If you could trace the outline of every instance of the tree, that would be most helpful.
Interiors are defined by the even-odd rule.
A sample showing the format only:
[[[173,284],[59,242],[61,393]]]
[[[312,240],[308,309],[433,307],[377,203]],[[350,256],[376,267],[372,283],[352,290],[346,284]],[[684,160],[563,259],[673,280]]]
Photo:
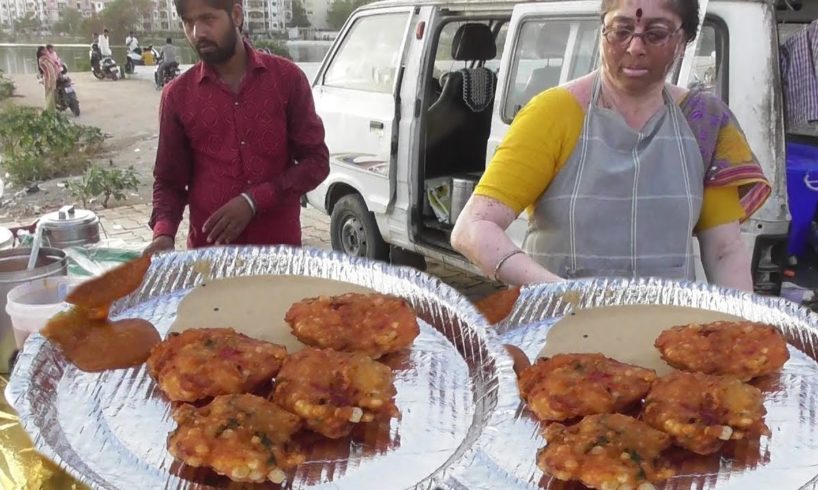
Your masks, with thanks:
[[[327,15],[327,23],[333,30],[339,30],[354,11],[358,8],[371,2],[373,0],[334,0],[330,6]]]
[[[286,45],[282,42],[278,40],[274,39],[259,39],[254,42],[254,47],[260,50],[266,50],[270,51],[270,53],[290,59],[292,58]]]
[[[110,31],[110,36],[115,39],[122,38],[122,41],[127,36],[128,32],[139,28],[142,18],[150,15],[152,4],[151,0],[114,0],[107,4],[101,12],[101,16],[105,27]]]
[[[81,24],[80,30],[80,34],[85,38],[90,40],[93,33],[101,34],[103,27],[103,23],[99,16],[96,15],[96,13],[92,13],[90,17],[84,18]]]
[[[15,30],[21,32],[32,32],[36,31],[40,29],[41,24],[39,19],[34,12],[29,11],[26,16],[16,21],[15,22]]]
[[[311,25],[305,9],[301,0],[293,0],[292,5],[292,19],[287,23],[287,27],[310,27]]]
[[[52,27],[53,32],[58,33],[77,35],[83,34],[82,30],[83,18],[82,13],[77,9],[66,7],[60,12],[60,18]]]

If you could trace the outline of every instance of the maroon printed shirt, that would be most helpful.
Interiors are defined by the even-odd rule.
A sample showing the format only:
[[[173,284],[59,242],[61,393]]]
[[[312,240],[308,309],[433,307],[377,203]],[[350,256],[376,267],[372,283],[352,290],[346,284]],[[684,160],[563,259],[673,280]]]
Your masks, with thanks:
[[[155,237],[162,235],[175,236],[186,205],[190,208],[189,248],[207,246],[207,236],[201,228],[214,211],[245,191],[254,199],[258,212],[233,244],[301,244],[300,197],[323,181],[329,173],[328,150],[324,142],[324,128],[315,111],[309,82],[298,66],[283,58],[260,53],[246,45],[248,60],[247,70],[236,95],[211,67],[200,62],[164,88],[160,109],[160,132],[154,172],[153,209],[150,224]]]

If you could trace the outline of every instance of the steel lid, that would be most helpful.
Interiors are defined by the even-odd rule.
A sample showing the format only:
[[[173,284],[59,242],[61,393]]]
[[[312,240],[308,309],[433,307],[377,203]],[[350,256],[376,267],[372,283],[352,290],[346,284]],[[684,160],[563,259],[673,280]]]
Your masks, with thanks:
[[[88,224],[93,224],[98,222],[98,218],[96,214],[89,210],[75,208],[73,205],[68,206],[64,206],[57,211],[44,215],[40,220],[44,228],[64,228]]]

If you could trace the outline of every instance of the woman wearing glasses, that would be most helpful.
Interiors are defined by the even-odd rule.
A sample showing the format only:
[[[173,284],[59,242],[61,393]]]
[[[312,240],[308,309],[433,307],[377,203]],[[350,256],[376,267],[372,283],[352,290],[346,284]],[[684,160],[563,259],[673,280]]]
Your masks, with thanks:
[[[603,0],[602,9],[601,61],[599,71],[538,94],[517,116],[452,231],[452,245],[488,275],[507,284],[517,285],[591,276],[693,278],[692,235],[699,237],[704,268],[711,283],[752,291],[750,258],[741,241],[739,223],[757,210],[771,193],[767,182],[732,113],[720,99],[712,95],[665,84],[667,74],[697,33],[699,9],[698,0]],[[529,210],[529,229],[521,251],[504,232],[523,209]]]

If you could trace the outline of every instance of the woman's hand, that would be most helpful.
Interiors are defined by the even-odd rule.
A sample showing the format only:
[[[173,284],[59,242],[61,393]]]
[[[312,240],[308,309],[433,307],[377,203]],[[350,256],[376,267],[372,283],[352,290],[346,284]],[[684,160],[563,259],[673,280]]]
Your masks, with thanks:
[[[702,231],[698,236],[700,244],[701,256],[708,281],[719,286],[753,292],[753,283],[751,269],[751,258],[745,246],[741,235],[739,222],[735,221],[730,223],[718,226]]]
[[[498,279],[509,285],[520,285],[561,281],[560,277],[548,271],[525,254],[518,254],[507,258],[499,270],[495,271],[499,261],[518,248],[504,232],[516,218],[514,210],[499,201],[485,196],[473,195],[468,202],[459,216],[451,235],[452,246],[466,257],[488,277]]]

